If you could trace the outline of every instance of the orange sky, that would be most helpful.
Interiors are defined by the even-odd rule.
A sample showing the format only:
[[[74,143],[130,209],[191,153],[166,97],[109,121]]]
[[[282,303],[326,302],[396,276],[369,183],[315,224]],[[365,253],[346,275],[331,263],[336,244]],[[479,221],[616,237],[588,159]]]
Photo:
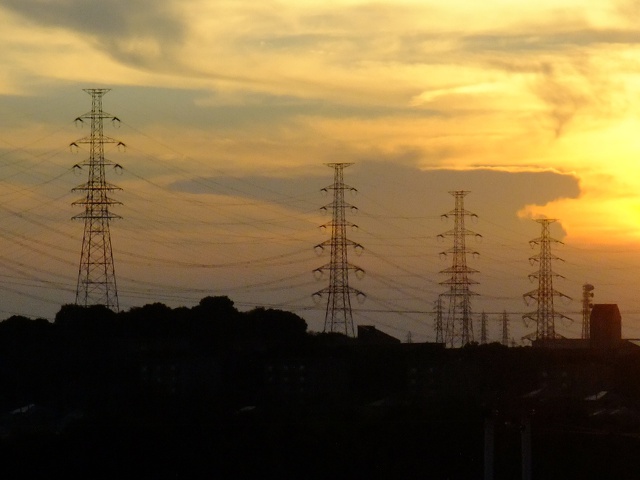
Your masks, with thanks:
[[[318,191],[333,180],[325,162],[356,162],[345,175],[362,193],[356,198],[365,228],[352,234],[371,251],[356,260],[370,275],[355,286],[371,295],[359,314],[360,323],[374,323],[399,338],[430,339],[432,319],[427,313],[392,314],[388,311],[428,312],[443,286],[436,234],[451,228],[437,217],[453,208],[450,190],[471,190],[467,207],[481,216],[472,227],[484,236],[474,267],[480,270],[475,311],[512,312],[516,338],[528,331],[521,323],[522,293],[531,290],[528,241],[540,234],[531,218],[545,216],[559,219],[553,234],[566,243],[558,269],[568,278],[557,287],[577,300],[563,306],[577,321],[560,327],[568,336],[579,332],[580,288],[585,281],[596,285],[596,301],[621,304],[628,336],[640,336],[640,309],[634,302],[640,231],[638,104],[640,97],[640,2],[630,0],[585,2],[564,0],[532,2],[500,1],[291,2],[114,0],[107,6],[72,0],[56,6],[33,0],[5,0],[0,9],[0,170],[6,303],[2,311],[52,317],[61,303],[73,301],[82,225],[68,221],[73,214],[71,188],[84,180],[69,169],[78,160],[65,146],[87,133],[76,129],[71,120],[90,109],[90,100],[81,88],[108,87],[104,109],[124,120],[120,130],[108,132],[128,143],[127,153],[109,151],[126,170],[110,180],[123,187],[121,221],[112,226],[122,307],[158,300],[175,305],[192,303],[206,294],[227,294],[243,307],[266,303],[300,312],[317,331],[322,313],[314,307],[309,294],[321,288],[308,273],[327,259],[314,257],[311,247],[327,238],[316,226],[326,221],[317,209],[328,201]]]

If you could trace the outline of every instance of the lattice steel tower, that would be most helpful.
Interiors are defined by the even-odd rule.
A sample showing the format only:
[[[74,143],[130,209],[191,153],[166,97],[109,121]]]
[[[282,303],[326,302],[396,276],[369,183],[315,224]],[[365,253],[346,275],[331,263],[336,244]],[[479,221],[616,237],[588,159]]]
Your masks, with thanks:
[[[469,268],[466,260],[467,254],[478,255],[478,252],[466,249],[466,237],[471,236],[480,237],[482,236],[465,228],[465,217],[477,218],[476,214],[464,210],[464,197],[470,192],[466,191],[453,191],[449,193],[455,197],[455,209],[441,217],[445,218],[454,217],[454,229],[439,235],[440,238],[453,237],[453,247],[440,255],[452,255],[452,266],[440,272],[451,276],[439,284],[449,286],[449,290],[440,295],[448,297],[448,307],[445,325],[445,342],[449,347],[464,346],[473,340],[473,328],[471,314],[471,296],[478,295],[470,290],[470,285],[479,283],[468,278],[471,274],[478,273],[477,270]]]
[[[590,314],[593,306],[592,299],[594,295],[593,291],[595,287],[590,284],[583,284],[582,309],[582,339],[590,339]]]
[[[117,311],[119,307],[109,225],[112,219],[122,218],[110,212],[111,205],[122,204],[109,197],[110,193],[121,189],[107,182],[105,171],[107,166],[120,167],[106,160],[104,154],[105,144],[125,145],[122,143],[103,134],[103,120],[108,119],[118,123],[118,118],[102,111],[102,98],[110,89],[84,89],[92,98],[91,111],[77,118],[76,123],[90,122],[91,130],[89,135],[72,143],[71,147],[78,147],[78,144],[88,144],[90,149],[89,158],[82,163],[75,165],[76,168],[86,167],[88,171],[88,181],[72,190],[86,193],[85,196],[72,204],[84,206],[84,212],[72,218],[84,220],[84,231],[76,292],[76,304],[84,306],[93,305],[103,305]]]
[[[537,327],[535,339],[539,341],[544,341],[561,337],[555,331],[555,318],[570,318],[555,311],[554,304],[554,297],[569,297],[553,288],[553,277],[565,278],[553,272],[552,267],[552,260],[563,260],[551,253],[551,245],[555,243],[562,244],[562,242],[551,237],[549,229],[550,224],[556,221],[555,219],[536,219],[541,226],[542,232],[540,237],[530,241],[531,248],[540,245],[540,253],[529,258],[532,264],[539,263],[539,271],[528,276],[530,280],[538,279],[538,288],[523,295],[524,300],[528,305],[528,299],[537,302],[537,311],[523,315],[523,319],[531,319],[536,323]]]
[[[353,320],[351,304],[351,294],[364,297],[363,292],[349,286],[349,272],[353,271],[357,276],[364,275],[364,270],[348,262],[347,252],[349,247],[353,247],[356,252],[362,252],[363,246],[346,238],[346,227],[356,227],[356,225],[346,220],[346,209],[357,210],[357,208],[345,202],[345,191],[358,191],[344,183],[343,169],[353,164],[349,163],[330,163],[326,165],[334,169],[334,184],[321,190],[327,192],[333,189],[333,202],[323,207],[321,210],[332,211],[332,220],[321,228],[331,228],[331,239],[315,246],[318,251],[323,251],[326,247],[330,247],[330,262],[314,270],[315,274],[322,275],[325,271],[329,270],[329,286],[314,293],[313,297],[321,297],[324,293],[328,295],[324,325],[324,332],[334,332],[343,333],[348,336],[355,337],[355,330]]]

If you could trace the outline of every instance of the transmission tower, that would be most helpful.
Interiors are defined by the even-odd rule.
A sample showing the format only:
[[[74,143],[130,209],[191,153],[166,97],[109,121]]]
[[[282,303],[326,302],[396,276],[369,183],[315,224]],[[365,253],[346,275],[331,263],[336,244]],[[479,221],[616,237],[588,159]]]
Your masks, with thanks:
[[[502,321],[502,345],[507,346],[509,345],[509,319],[506,310],[503,312]]]
[[[320,227],[325,228],[331,228],[331,239],[315,246],[319,252],[330,246],[330,262],[314,270],[314,274],[321,276],[327,269],[329,273],[329,286],[314,293],[313,296],[318,298],[325,294],[327,295],[327,301],[324,325],[324,332],[336,332],[343,333],[348,336],[355,337],[355,333],[351,305],[351,293],[359,297],[364,297],[364,293],[354,288],[349,286],[349,272],[352,271],[358,276],[364,275],[364,270],[348,262],[347,252],[349,247],[353,247],[357,253],[362,253],[363,246],[346,238],[346,227],[356,227],[356,225],[346,220],[346,208],[356,212],[357,208],[345,202],[345,191],[357,191],[356,189],[345,184],[343,170],[352,163],[329,163],[328,166],[334,169],[334,181],[333,185],[323,188],[323,192],[333,191],[333,202],[321,208],[323,211],[332,211],[332,221]]]
[[[484,345],[485,344],[487,343],[487,326],[488,318],[486,313],[482,311],[481,318],[481,331],[480,344]]]
[[[554,306],[554,297],[569,297],[553,288],[553,277],[565,278],[552,272],[552,260],[563,260],[551,253],[551,243],[563,243],[550,236],[549,225],[557,220],[553,219],[536,219],[541,226],[542,232],[540,237],[530,241],[531,248],[540,245],[540,253],[531,257],[529,262],[539,264],[539,271],[529,275],[530,280],[538,279],[538,288],[523,295],[525,302],[532,300],[537,302],[537,311],[523,315],[523,319],[531,319],[536,323],[537,327],[535,339],[544,342],[551,339],[561,338],[555,331],[555,318],[570,318],[555,311]]]
[[[73,219],[84,220],[84,231],[76,292],[76,304],[85,306],[92,305],[102,305],[118,311],[119,307],[109,225],[111,220],[122,218],[110,212],[110,206],[122,203],[112,199],[108,194],[121,189],[107,182],[105,171],[107,166],[122,167],[106,160],[104,154],[105,144],[116,144],[124,147],[123,143],[104,135],[103,130],[103,120],[108,119],[118,124],[120,119],[102,111],[102,98],[110,89],[84,89],[92,98],[91,111],[77,118],[76,122],[82,124],[90,122],[91,131],[89,135],[70,144],[72,148],[82,144],[89,144],[89,158],[82,163],[76,164],[74,168],[88,168],[88,181],[72,190],[76,192],[85,192],[85,196],[72,204],[84,206],[84,212],[73,217]]]
[[[464,346],[473,340],[473,330],[471,314],[471,296],[478,295],[470,290],[470,285],[479,283],[470,279],[469,275],[479,272],[468,267],[466,261],[467,254],[479,255],[477,252],[466,249],[466,236],[482,237],[480,235],[465,228],[465,217],[477,218],[476,214],[464,210],[464,197],[470,192],[466,191],[453,191],[449,193],[455,197],[455,209],[441,217],[445,218],[454,217],[454,229],[439,235],[440,238],[453,237],[453,247],[440,255],[452,255],[452,266],[440,272],[451,276],[439,284],[449,286],[449,290],[441,295],[448,297],[449,302],[446,320],[445,337],[445,343],[451,347]]]
[[[593,305],[591,301],[594,295],[593,291],[595,286],[588,284],[583,284],[582,311],[582,339],[590,339],[590,315]]]

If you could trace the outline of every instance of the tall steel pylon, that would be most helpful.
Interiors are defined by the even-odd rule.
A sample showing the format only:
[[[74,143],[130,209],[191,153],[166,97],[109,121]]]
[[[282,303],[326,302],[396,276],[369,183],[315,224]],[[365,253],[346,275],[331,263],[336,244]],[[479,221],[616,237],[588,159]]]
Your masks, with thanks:
[[[72,204],[84,206],[84,212],[73,217],[73,219],[84,220],[84,230],[76,293],[76,304],[84,306],[95,305],[103,305],[117,311],[119,306],[109,225],[111,220],[121,218],[110,211],[110,206],[122,203],[112,199],[108,194],[121,188],[106,182],[105,166],[121,167],[104,159],[104,144],[116,144],[124,147],[123,143],[104,135],[103,130],[103,120],[109,119],[116,123],[120,120],[102,110],[102,98],[110,89],[84,89],[92,98],[91,111],[77,118],[76,123],[90,122],[91,131],[89,135],[71,143],[71,147],[76,147],[80,144],[88,144],[90,149],[89,158],[73,167],[88,169],[88,181],[71,191],[86,192],[85,196]]]
[[[532,264],[539,263],[539,271],[528,276],[530,280],[538,279],[538,288],[522,295],[527,305],[529,300],[537,301],[537,311],[523,315],[523,319],[531,319],[537,324],[535,339],[542,342],[562,337],[555,332],[555,318],[570,318],[554,310],[554,297],[569,297],[553,288],[553,277],[565,278],[553,272],[552,267],[552,260],[563,260],[550,252],[552,243],[562,244],[562,242],[551,237],[549,227],[556,219],[536,219],[541,226],[541,236],[529,242],[532,248],[539,244],[541,252],[529,258]]]
[[[593,306],[592,302],[594,286],[590,284],[583,284],[582,309],[582,339],[590,339],[590,314]]]
[[[313,296],[318,298],[325,294],[328,295],[324,325],[324,332],[334,332],[343,333],[348,336],[355,337],[355,332],[351,304],[351,294],[364,297],[364,293],[354,288],[349,286],[349,272],[352,271],[358,276],[364,275],[364,270],[350,263],[347,256],[348,247],[353,247],[358,254],[364,249],[360,244],[349,240],[346,235],[346,227],[356,227],[356,225],[346,220],[346,208],[356,212],[357,208],[345,202],[345,191],[358,191],[344,183],[344,169],[353,163],[330,163],[326,165],[334,169],[334,180],[333,184],[321,190],[325,192],[333,191],[333,202],[324,206],[321,210],[332,212],[332,220],[328,223],[321,226],[323,228],[331,228],[331,239],[314,246],[320,252],[330,246],[330,262],[314,270],[314,274],[320,275],[329,270],[329,286],[314,293]]]
[[[467,266],[466,258],[467,254],[478,255],[476,251],[468,250],[466,246],[466,237],[471,236],[480,237],[482,236],[465,228],[465,217],[477,218],[476,214],[464,210],[464,197],[470,192],[466,191],[453,191],[449,192],[455,199],[455,209],[441,216],[445,218],[454,217],[454,229],[439,235],[440,238],[453,237],[453,247],[440,255],[452,255],[452,266],[440,272],[451,276],[439,284],[449,286],[449,290],[440,295],[448,297],[449,302],[446,320],[445,337],[445,343],[451,347],[461,347],[473,341],[473,328],[471,314],[471,296],[478,294],[470,290],[470,285],[479,283],[468,278],[472,274],[479,272]]]

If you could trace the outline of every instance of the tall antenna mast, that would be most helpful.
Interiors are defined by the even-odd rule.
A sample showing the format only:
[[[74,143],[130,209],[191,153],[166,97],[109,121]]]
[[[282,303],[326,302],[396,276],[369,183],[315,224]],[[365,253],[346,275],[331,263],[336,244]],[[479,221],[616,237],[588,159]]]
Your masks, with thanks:
[[[469,275],[479,272],[468,267],[466,261],[467,252],[478,256],[478,252],[466,249],[466,236],[482,237],[480,235],[464,228],[465,217],[477,218],[476,214],[464,210],[464,197],[470,192],[466,191],[453,191],[448,192],[455,197],[455,209],[441,216],[445,218],[454,217],[454,229],[439,235],[440,238],[453,237],[453,247],[440,255],[452,255],[452,266],[440,272],[451,276],[439,284],[449,286],[449,290],[441,295],[449,297],[449,303],[446,321],[445,342],[449,347],[464,346],[473,340],[473,330],[471,314],[471,295],[478,295],[470,290],[470,285],[479,283],[470,279]]]
[[[354,288],[349,286],[349,271],[353,271],[358,276],[364,275],[364,270],[348,262],[347,253],[349,247],[353,247],[357,253],[362,253],[363,246],[346,238],[346,227],[357,227],[356,225],[346,220],[346,208],[357,212],[357,208],[345,202],[344,195],[346,189],[356,193],[356,189],[345,184],[343,170],[353,163],[330,163],[326,165],[334,169],[334,184],[321,190],[327,192],[333,189],[333,202],[323,207],[324,211],[332,211],[332,221],[320,227],[325,228],[331,227],[331,239],[315,246],[316,251],[322,252],[326,246],[330,247],[330,262],[314,270],[314,274],[321,276],[325,271],[329,270],[329,286],[314,293],[313,297],[320,297],[324,294],[328,294],[324,326],[324,332],[334,332],[343,333],[348,336],[356,337],[351,306],[351,294],[364,297],[364,293]]]
[[[591,310],[593,306],[592,302],[594,286],[590,284],[583,284],[582,311],[582,339],[590,339],[590,316]]]
[[[570,318],[555,311],[554,306],[554,297],[569,297],[553,288],[553,277],[565,278],[561,275],[553,273],[552,266],[552,260],[563,260],[552,254],[551,249],[552,243],[563,244],[550,236],[549,225],[557,220],[553,219],[536,219],[541,226],[542,232],[540,237],[530,241],[531,248],[540,245],[540,253],[531,257],[529,262],[539,264],[539,271],[529,275],[530,280],[538,279],[538,288],[523,295],[525,302],[532,300],[536,302],[538,307],[536,311],[523,315],[523,319],[530,319],[536,322],[537,327],[535,339],[542,342],[560,337],[555,331],[555,318]]]
[[[84,89],[93,98],[91,111],[77,118],[75,122],[83,124],[89,121],[91,128],[91,134],[72,143],[70,147],[76,147],[80,144],[88,144],[90,149],[89,158],[73,167],[78,168],[86,167],[88,171],[88,178],[87,182],[73,189],[74,192],[81,191],[87,194],[72,204],[85,206],[84,212],[72,218],[84,220],[84,230],[76,293],[76,304],[84,306],[95,305],[102,305],[118,311],[119,306],[109,226],[110,220],[122,218],[110,212],[110,206],[122,203],[112,199],[108,194],[121,189],[106,181],[105,166],[112,166],[121,169],[119,165],[106,161],[104,155],[104,145],[110,142],[124,147],[124,144],[103,134],[103,119],[109,119],[118,124],[120,119],[102,111],[102,98],[110,89]]]

